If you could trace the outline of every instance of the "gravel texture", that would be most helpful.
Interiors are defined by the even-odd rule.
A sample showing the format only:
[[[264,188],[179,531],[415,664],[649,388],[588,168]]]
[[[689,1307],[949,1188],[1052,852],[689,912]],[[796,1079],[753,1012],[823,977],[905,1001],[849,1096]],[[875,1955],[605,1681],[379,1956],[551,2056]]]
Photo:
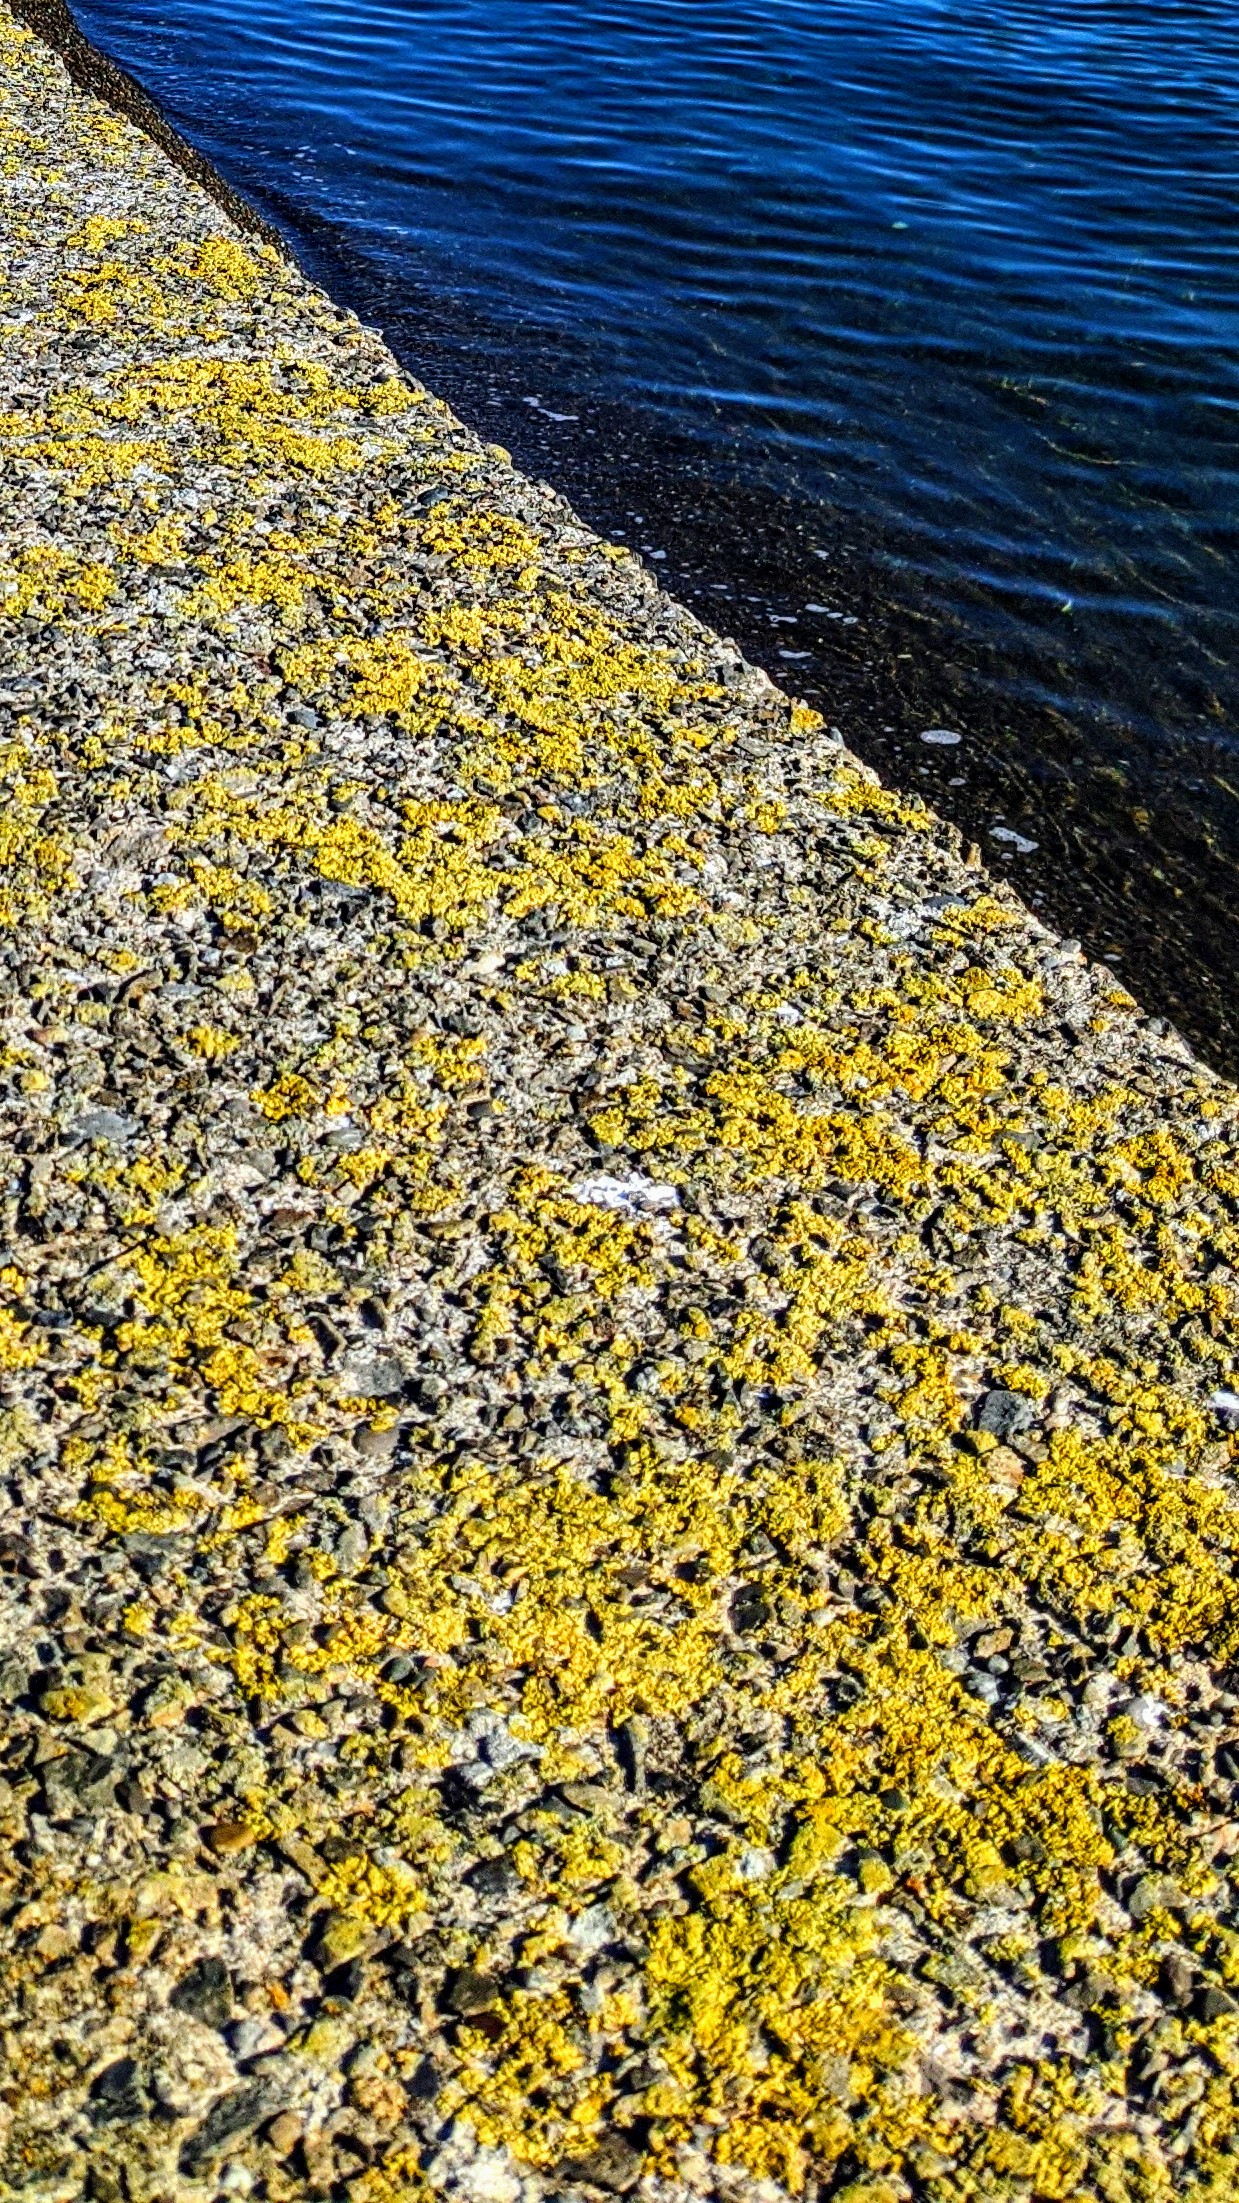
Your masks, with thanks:
[[[396,369],[381,343],[252,237],[0,7],[0,470],[0,925],[5,1187],[0,1222],[0,2194],[104,2203],[593,2199],[1072,2199],[1207,2202],[1239,2194],[1235,1380],[1236,1096],[1072,945],[1050,936],[917,801],[884,790],[840,740]]]

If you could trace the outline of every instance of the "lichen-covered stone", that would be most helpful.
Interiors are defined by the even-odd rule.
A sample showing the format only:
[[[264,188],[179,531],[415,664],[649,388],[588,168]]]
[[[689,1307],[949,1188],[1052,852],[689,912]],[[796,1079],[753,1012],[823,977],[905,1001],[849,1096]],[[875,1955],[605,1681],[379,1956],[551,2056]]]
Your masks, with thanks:
[[[1221,2199],[1237,2187],[1237,1883],[1236,1098],[1115,985],[964,860],[950,831],[860,767],[839,740],[397,371],[380,342],[252,239],[0,9],[0,771],[0,951],[6,1182],[0,1223],[1,2193],[40,2199],[345,2198],[776,2197]]]

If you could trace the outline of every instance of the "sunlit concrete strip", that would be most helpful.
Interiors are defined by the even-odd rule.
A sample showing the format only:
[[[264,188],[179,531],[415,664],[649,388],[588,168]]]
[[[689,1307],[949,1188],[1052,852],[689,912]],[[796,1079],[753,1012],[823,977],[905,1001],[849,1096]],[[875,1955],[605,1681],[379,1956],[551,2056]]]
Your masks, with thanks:
[[[41,2199],[532,2197],[617,2192],[750,2198],[1218,2198],[1236,2193],[1235,1710],[1235,1097],[1073,946],[1054,939],[915,801],[884,790],[822,725],[398,371],[387,352],[1,12],[0,878],[6,1198],[0,1229],[3,2193]]]

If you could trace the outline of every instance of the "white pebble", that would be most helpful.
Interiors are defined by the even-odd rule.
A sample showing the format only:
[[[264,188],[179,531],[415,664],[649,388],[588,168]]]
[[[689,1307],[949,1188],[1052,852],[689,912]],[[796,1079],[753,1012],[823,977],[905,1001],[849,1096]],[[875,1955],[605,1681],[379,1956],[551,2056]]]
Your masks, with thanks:
[[[665,1213],[679,1207],[679,1194],[674,1186],[649,1180],[636,1172],[622,1178],[604,1172],[577,1183],[572,1189],[573,1197],[583,1204],[630,1214],[652,1214]]]

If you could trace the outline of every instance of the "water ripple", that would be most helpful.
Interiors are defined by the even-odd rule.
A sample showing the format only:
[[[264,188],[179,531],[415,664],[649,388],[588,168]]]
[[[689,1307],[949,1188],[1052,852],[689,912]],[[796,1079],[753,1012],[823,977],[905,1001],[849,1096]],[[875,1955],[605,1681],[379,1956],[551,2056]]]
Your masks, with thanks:
[[[893,572],[917,570],[955,622],[1003,643],[1028,692],[1068,693],[1077,713],[1124,711],[1148,740],[1236,715],[1239,686],[1232,538],[1239,484],[1233,416],[1239,405],[1239,14],[1231,0],[1043,0],[904,0],[541,0],[247,0],[87,0],[86,27],[138,72],[231,175],[275,203],[286,224],[327,225],[376,292],[458,302],[557,388],[540,393],[553,413],[582,419],[582,396],[646,406],[771,487],[872,524]],[[1168,609],[1188,648],[1167,654]]]

